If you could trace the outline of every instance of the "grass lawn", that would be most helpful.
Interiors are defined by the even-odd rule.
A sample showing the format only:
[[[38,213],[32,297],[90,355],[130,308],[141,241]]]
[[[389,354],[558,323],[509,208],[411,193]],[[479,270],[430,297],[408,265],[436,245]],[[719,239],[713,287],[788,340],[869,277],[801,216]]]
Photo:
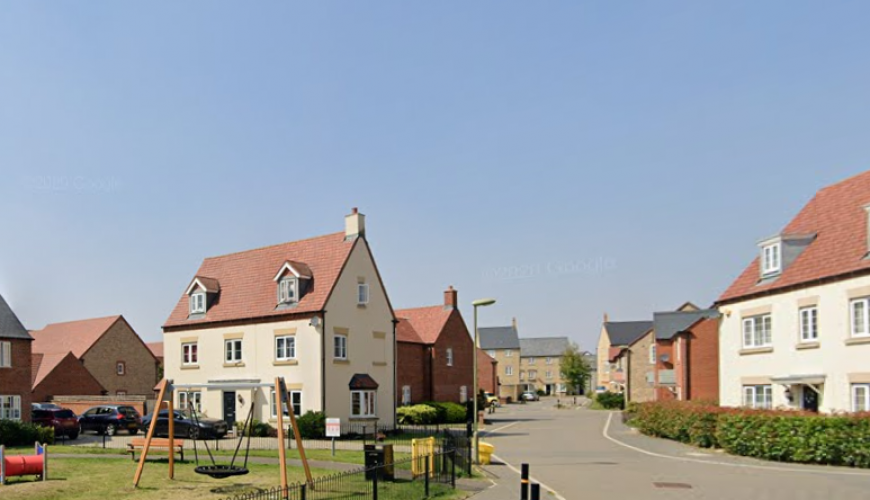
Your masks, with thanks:
[[[218,500],[237,495],[273,488],[280,484],[278,465],[249,464],[250,474],[233,478],[218,480],[196,474],[193,463],[176,463],[175,481],[167,480],[168,464],[163,461],[148,462],[138,490],[131,487],[136,464],[128,460],[83,458],[56,458],[50,461],[49,482],[37,482],[29,478],[13,478],[7,486],[0,486],[0,497],[4,500],[82,500],[99,499],[170,500],[174,499],[193,500],[207,499]],[[352,494],[367,491],[368,486],[361,475],[354,475],[332,485],[325,485],[319,489],[318,499],[329,499],[350,498]],[[412,500],[423,499],[423,482],[382,483],[381,487],[385,497]],[[431,497],[450,499],[465,498],[463,492],[450,490],[449,486],[432,484]],[[301,468],[291,467],[288,471],[290,483],[305,479]],[[314,477],[332,474],[332,470],[312,469]]]

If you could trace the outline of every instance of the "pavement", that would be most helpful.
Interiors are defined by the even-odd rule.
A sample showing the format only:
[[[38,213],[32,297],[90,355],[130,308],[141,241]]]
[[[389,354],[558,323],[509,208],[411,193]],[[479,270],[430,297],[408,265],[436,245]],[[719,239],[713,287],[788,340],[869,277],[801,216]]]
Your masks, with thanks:
[[[622,498],[641,499],[780,500],[807,500],[814,499],[870,500],[870,471],[848,468],[783,464],[730,456],[720,452],[695,448],[670,441],[643,436],[623,424],[619,413],[584,409],[555,409],[555,399],[541,402],[506,406],[487,418],[490,422],[482,439],[496,446],[495,464],[484,468],[490,479],[490,487],[474,495],[473,500],[519,499],[519,468],[522,463],[529,463],[533,481],[542,484],[542,498],[561,500],[588,500]]]

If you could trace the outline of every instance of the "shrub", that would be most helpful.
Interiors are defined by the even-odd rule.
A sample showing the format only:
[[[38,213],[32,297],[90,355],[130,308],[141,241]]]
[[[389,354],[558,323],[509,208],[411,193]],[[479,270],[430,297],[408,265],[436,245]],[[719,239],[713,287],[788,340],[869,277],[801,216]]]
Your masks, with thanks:
[[[297,426],[301,437],[305,439],[320,439],[325,437],[326,427],[326,415],[322,412],[309,411],[296,419]]]
[[[435,423],[438,416],[438,411],[429,405],[419,404],[417,405],[402,407],[397,409],[398,423],[404,425],[423,425]]]
[[[430,423],[448,424],[461,423],[465,423],[467,419],[467,410],[465,406],[460,404],[449,402],[428,402],[422,404],[435,409],[437,413],[436,420]]]
[[[54,443],[55,436],[53,428],[38,426],[33,424],[10,420],[0,420],[0,445],[9,446],[23,446],[32,445],[36,442],[50,444]]]
[[[546,392],[544,390],[540,389],[539,388],[536,392],[539,397],[541,397],[546,396]]]
[[[623,394],[607,392],[596,395],[596,400],[604,409],[623,409],[625,405],[625,399]]]
[[[245,422],[236,422],[235,426],[238,432],[246,437],[250,434],[250,437],[277,437],[277,429],[276,429],[267,423],[254,419],[251,424],[250,429],[243,429]]]

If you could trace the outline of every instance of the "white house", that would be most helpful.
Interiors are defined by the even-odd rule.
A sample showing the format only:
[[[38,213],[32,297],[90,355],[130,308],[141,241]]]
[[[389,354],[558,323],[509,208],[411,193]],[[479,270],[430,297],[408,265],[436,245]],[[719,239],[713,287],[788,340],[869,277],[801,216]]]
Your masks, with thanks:
[[[759,255],[717,301],[722,314],[720,332],[720,400],[722,405],[770,408],[798,408],[821,412],[870,411],[870,250],[870,171],[819,191],[782,232],[759,242]]]
[[[165,376],[181,388],[185,384],[222,384],[226,387],[176,393],[176,403],[186,407],[189,399],[206,414],[232,422],[244,420],[254,402],[254,419],[276,422],[275,392],[268,389],[227,390],[226,384],[270,384],[278,375],[285,378],[296,415],[312,410],[348,421],[374,421],[391,426],[395,417],[395,316],[365,236],[365,217],[355,209],[346,217],[344,232],[205,259],[185,290],[164,326]]]

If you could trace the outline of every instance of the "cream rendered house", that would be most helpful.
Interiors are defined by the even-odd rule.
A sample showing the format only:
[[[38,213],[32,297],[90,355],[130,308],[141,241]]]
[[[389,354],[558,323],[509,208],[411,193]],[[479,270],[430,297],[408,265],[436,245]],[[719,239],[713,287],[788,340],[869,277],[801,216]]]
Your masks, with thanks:
[[[376,421],[383,426],[395,423],[395,317],[365,236],[365,218],[356,209],[345,220],[345,232],[205,259],[164,326],[165,376],[179,388],[187,384],[222,384],[218,387],[176,392],[176,403],[186,407],[189,401],[211,417],[222,418],[230,422],[245,420],[253,402],[254,418],[275,424],[276,414],[273,391],[265,388],[247,389],[244,384],[272,383],[276,377],[285,377],[297,416],[313,409],[346,422]]]
[[[727,290],[717,304],[722,315],[720,330],[720,402],[725,406],[745,406],[759,408],[796,408],[825,412],[870,410],[870,253],[869,227],[870,222],[870,171],[820,191],[782,232],[759,243],[759,256]]]

